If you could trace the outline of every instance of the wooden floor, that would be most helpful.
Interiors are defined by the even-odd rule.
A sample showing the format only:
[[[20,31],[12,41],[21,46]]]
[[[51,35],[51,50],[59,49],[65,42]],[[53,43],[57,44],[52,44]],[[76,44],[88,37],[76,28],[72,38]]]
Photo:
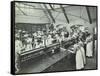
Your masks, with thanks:
[[[45,55],[40,57],[35,60],[31,60],[26,63],[23,65],[21,70],[20,73],[36,73],[43,72],[41,73],[48,72],[56,72],[65,71],[69,71],[76,70],[75,67],[75,55],[70,53],[67,51],[60,51],[62,52],[58,52],[58,53],[51,56],[47,56]],[[87,62],[84,69],[88,70],[91,69],[97,69],[97,60],[96,56],[97,58],[97,53],[95,49],[94,54],[95,55],[91,58],[86,57],[86,62]]]
[[[21,64],[22,67],[20,73],[30,73],[35,72],[33,73],[41,72],[53,65],[57,63],[61,60],[65,58],[69,53],[68,51],[61,51],[55,54],[50,56],[51,55],[47,56],[49,55],[43,55],[39,57],[28,61],[23,64]],[[26,68],[27,68],[27,69],[26,70]]]

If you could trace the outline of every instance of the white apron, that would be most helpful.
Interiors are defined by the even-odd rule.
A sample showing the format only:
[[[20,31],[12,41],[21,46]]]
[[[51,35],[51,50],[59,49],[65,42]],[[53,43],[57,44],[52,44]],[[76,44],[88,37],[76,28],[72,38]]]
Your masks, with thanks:
[[[84,59],[84,64],[86,64],[86,60],[85,51],[83,47],[81,46],[80,48],[82,53],[83,61]]]
[[[76,54],[76,59],[75,57],[76,61],[76,69],[78,70],[84,68],[84,59],[83,58],[81,49],[79,48],[77,44],[75,44]]]
[[[40,44],[39,46],[37,43],[35,48],[40,48]]]
[[[84,68],[84,59],[83,61],[82,53],[80,49],[78,49],[76,53],[76,69],[80,69]]]
[[[26,51],[31,50],[32,50],[32,44],[27,44],[26,49]]]
[[[53,39],[51,38],[49,38],[48,41],[47,45],[53,44],[52,43]]]
[[[31,41],[32,43],[32,38],[28,38],[27,40],[27,44],[25,50],[26,51],[32,50],[32,45]]]
[[[64,39],[64,32],[61,32],[62,37],[61,37],[64,42],[65,37]]]
[[[88,43],[86,47],[86,56],[91,57],[93,53],[93,41],[92,41]]]

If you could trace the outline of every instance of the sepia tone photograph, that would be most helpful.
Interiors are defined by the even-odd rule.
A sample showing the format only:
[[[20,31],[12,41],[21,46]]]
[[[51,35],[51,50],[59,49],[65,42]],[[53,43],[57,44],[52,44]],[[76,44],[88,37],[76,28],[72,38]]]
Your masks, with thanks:
[[[11,17],[12,19],[12,23],[11,27],[13,27],[13,41],[12,46],[13,44],[13,50],[11,50],[13,59],[12,61],[13,65],[13,74],[26,74],[43,73],[60,72],[77,71],[92,70],[96,70],[98,66],[97,62],[98,52],[98,37],[97,39],[98,33],[97,14],[97,6],[80,5],[68,4],[49,3],[33,2],[17,1],[13,1],[11,7],[12,7],[12,11],[13,17]]]

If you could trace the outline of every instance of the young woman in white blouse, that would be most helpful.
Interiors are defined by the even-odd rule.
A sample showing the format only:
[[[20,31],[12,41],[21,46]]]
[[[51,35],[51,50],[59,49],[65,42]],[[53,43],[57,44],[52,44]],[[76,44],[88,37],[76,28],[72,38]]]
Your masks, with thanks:
[[[84,60],[86,60],[84,59],[83,53],[80,45],[82,44],[80,42],[77,42],[76,44],[74,44],[72,50],[69,50],[70,52],[75,54],[75,61],[76,61],[76,70],[81,70],[81,69],[84,69],[84,62],[86,62]],[[73,51],[72,51],[73,50]]]

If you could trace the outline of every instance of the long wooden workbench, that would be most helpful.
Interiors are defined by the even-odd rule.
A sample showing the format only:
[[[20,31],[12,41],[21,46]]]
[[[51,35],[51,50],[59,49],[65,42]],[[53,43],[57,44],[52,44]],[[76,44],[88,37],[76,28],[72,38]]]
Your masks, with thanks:
[[[61,49],[61,48],[59,44],[59,43],[54,44],[49,46],[45,48],[46,47],[39,48],[38,51],[33,50],[35,51],[33,52],[32,50],[27,52],[23,52],[21,55],[21,61],[22,63],[25,62],[24,64],[25,65],[21,67],[21,71],[18,73],[39,73],[43,71],[54,64],[58,62],[68,55],[68,54],[71,52],[67,51],[68,45],[69,42],[71,46],[74,42],[75,41],[71,41],[67,42],[69,41],[65,41],[61,43],[65,45],[62,45],[66,48],[65,49]],[[60,49],[60,51],[54,54],[50,55],[47,53],[50,52],[52,48],[60,48],[59,51]],[[25,64],[26,62],[26,66]],[[37,61],[34,61],[35,60]]]

